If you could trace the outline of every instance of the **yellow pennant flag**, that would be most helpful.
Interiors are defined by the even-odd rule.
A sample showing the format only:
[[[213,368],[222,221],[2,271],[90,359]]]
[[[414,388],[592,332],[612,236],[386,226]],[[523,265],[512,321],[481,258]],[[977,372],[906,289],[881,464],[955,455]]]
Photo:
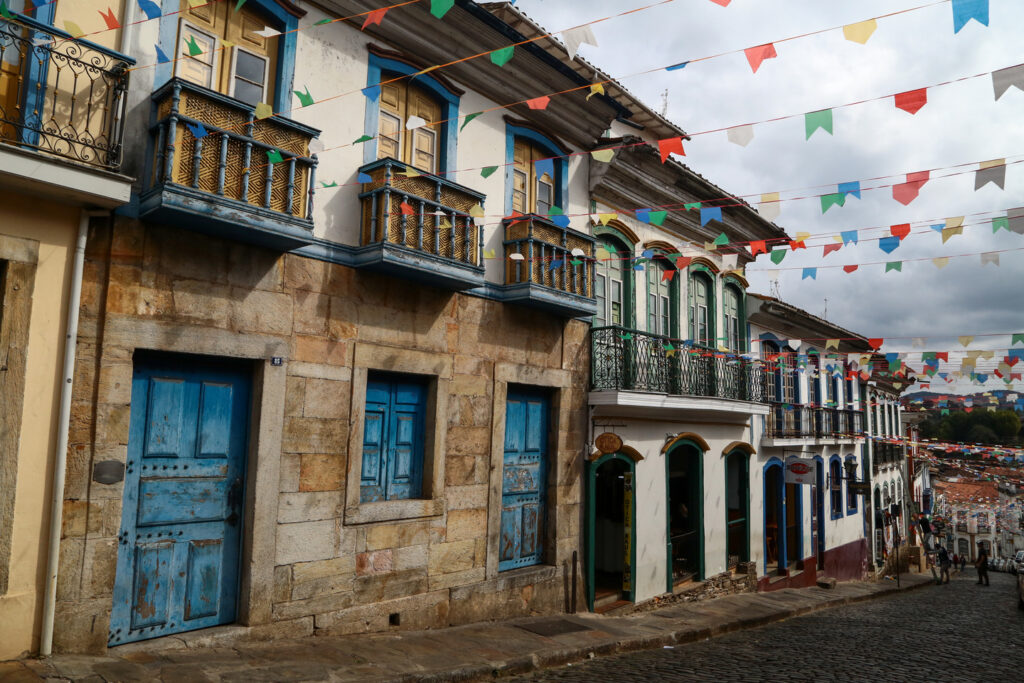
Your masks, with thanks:
[[[945,227],[948,228],[962,227],[964,220],[965,216],[961,216],[957,217],[947,218],[945,221]]]
[[[612,220],[617,219],[617,213],[599,213],[598,216],[600,221],[603,226],[605,226]]]
[[[948,265],[949,261],[949,257],[940,257],[938,258],[933,258],[932,260],[935,265],[938,269],[941,269]]]
[[[611,257],[611,253],[603,247],[598,247],[596,257],[599,260],[607,260]]]
[[[203,6],[208,4],[208,0],[188,0],[189,7],[192,9]]]
[[[718,250],[717,249],[717,245],[713,242],[705,242],[704,245],[705,250],[710,252]]]
[[[591,151],[592,157],[597,161],[606,163],[611,161],[615,153],[615,149],[605,149],[603,150],[595,150]]]
[[[596,94],[605,94],[603,84],[597,83],[590,86],[590,93],[586,96],[586,100],[588,100]]]
[[[959,336],[958,339],[959,343],[963,346],[966,347],[973,341],[974,337],[972,336]]]
[[[811,233],[807,232],[797,232],[795,237],[795,241],[801,242],[811,237]]]
[[[865,44],[877,28],[877,23],[875,19],[868,20],[843,26],[843,32],[844,36],[847,40],[861,44]]]
[[[399,172],[399,174],[408,178],[420,177],[422,174],[411,167],[407,167],[407,168]]]
[[[832,349],[833,350],[838,350],[839,339],[828,339],[826,342],[826,350]]]
[[[469,216],[476,218],[481,218],[485,216],[485,212],[480,204],[475,204],[469,211]]]
[[[832,235],[832,240],[837,243],[842,243],[843,239],[841,235]]]
[[[942,238],[942,243],[944,244],[953,236],[962,234],[963,227],[958,226],[956,227],[949,227],[943,228],[941,232]]]
[[[85,33],[79,26],[78,24],[70,20],[65,20],[64,22],[65,30],[74,37],[78,38],[84,35]]]
[[[269,104],[260,102],[256,105],[255,110],[255,118],[260,119],[267,118],[273,114],[273,108]]]

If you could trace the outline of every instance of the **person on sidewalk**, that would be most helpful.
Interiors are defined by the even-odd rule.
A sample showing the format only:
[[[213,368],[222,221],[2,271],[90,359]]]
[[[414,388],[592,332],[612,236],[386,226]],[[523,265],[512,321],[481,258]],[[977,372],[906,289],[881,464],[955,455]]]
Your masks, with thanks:
[[[978,585],[982,585],[983,580],[985,586],[989,586],[988,567],[988,555],[982,542],[978,541],[978,558],[975,564],[977,568],[978,576]]]
[[[944,582],[948,584],[950,580],[950,557],[947,550],[943,546],[939,545],[938,556],[940,568],[939,584],[943,583],[943,578],[945,578]]]
[[[954,553],[953,557],[952,558],[952,564],[954,571],[957,571],[959,567],[960,562],[958,554]]]
[[[966,554],[960,556],[960,570],[962,574],[965,570],[967,559]]]

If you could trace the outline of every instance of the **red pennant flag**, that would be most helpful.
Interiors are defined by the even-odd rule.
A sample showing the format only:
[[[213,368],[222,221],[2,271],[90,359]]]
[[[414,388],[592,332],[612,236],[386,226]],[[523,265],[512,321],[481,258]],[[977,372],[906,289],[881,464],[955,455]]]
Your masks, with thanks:
[[[380,9],[374,10],[368,13],[360,30],[364,30],[369,26],[375,24],[380,25],[385,15],[389,8],[385,7]]]
[[[995,375],[1001,379],[1003,378],[1003,376],[1001,372],[997,369],[996,369],[992,371]]]
[[[550,101],[550,97],[546,96],[540,97],[528,100],[526,102],[529,108],[535,110],[542,110],[546,109]]]
[[[792,239],[789,243],[792,252],[798,249],[806,249],[805,241],[801,240],[797,241]]]
[[[869,345],[873,350],[877,351],[882,346],[884,342],[884,338],[869,338],[868,341]]]
[[[918,195],[921,188],[930,178],[930,171],[923,171],[907,174],[905,183],[893,185],[892,192],[894,199],[904,205],[909,205]]]
[[[1011,381],[1021,381],[1022,373],[1011,373],[1010,377]]]
[[[838,251],[842,248],[842,244],[838,243],[832,243],[824,245],[823,256],[827,256],[831,252]]]
[[[724,7],[728,6],[731,2],[733,0],[710,0],[714,3]]]
[[[112,30],[117,29],[121,27],[116,17],[113,12],[112,8],[108,8],[106,13],[99,11],[99,12],[105,21],[108,29]]]
[[[413,207],[406,202],[404,200],[400,205],[401,215],[413,215],[414,211]]]
[[[692,261],[692,257],[687,257],[681,256],[677,258],[675,264],[677,269],[681,270],[687,268]]]
[[[910,232],[910,224],[901,224],[897,225],[894,225],[890,227],[891,234],[898,237],[901,242]]]
[[[973,408],[971,407],[965,407],[965,412],[969,412],[968,413],[972,412]]]
[[[665,163],[671,153],[677,153],[685,157],[685,153],[681,137],[675,137],[673,138],[663,139],[658,141],[658,145],[662,163]]]
[[[1012,367],[1018,363],[1020,358],[1007,356],[1003,360],[1008,366]]]
[[[671,281],[677,271],[676,270],[664,269],[662,276],[662,281]]]
[[[866,372],[867,371],[862,371],[860,374],[861,379],[867,381],[870,377],[870,373]]]
[[[948,352],[936,352],[935,356],[937,360],[941,360],[945,362],[948,362]]]
[[[753,72],[756,73],[764,60],[777,57],[777,54],[774,46],[771,42],[760,46],[746,48],[744,52]]]
[[[927,102],[927,89],[924,88],[916,90],[910,91],[898,94],[894,96],[895,104],[896,107],[913,115],[917,113]]]
[[[847,266],[843,266],[843,270],[847,273],[851,273],[856,271],[859,267],[858,265],[845,265]]]
[[[757,254],[762,253],[767,253],[766,245],[766,241],[762,240],[763,241],[753,241],[749,243],[751,255],[756,257]]]

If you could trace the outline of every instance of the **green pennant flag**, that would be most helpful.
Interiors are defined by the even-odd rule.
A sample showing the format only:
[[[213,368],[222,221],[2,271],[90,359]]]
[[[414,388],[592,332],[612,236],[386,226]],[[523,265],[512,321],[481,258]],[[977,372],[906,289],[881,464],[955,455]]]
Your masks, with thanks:
[[[328,183],[322,181],[322,184],[323,188],[330,188],[337,187],[338,185],[336,181],[332,181],[332,182],[328,184]]]
[[[190,35],[186,42],[188,50],[189,56],[196,56],[202,54],[202,49],[196,42],[194,35]]]
[[[374,139],[372,136],[366,135],[364,135],[353,141],[353,144],[364,143]]]
[[[507,47],[492,51],[490,54],[491,61],[498,66],[501,67],[510,61],[513,56],[515,45],[509,45]]]
[[[315,22],[314,26],[315,25],[320,25],[324,24],[331,23],[333,20],[329,18],[326,18]]]
[[[667,216],[667,211],[661,210],[663,211],[653,211],[648,214],[649,219],[651,224],[658,226],[662,226],[664,221]]]
[[[724,246],[729,244],[729,239],[723,231],[721,234],[714,239],[713,243],[717,246]]]
[[[283,163],[284,160],[279,150],[271,149],[266,152],[268,159],[268,163]]]
[[[455,0],[431,0],[431,7],[430,11],[432,15],[439,19],[440,19],[455,5]]]
[[[304,93],[297,90],[293,91],[300,101],[301,106],[304,107],[312,105],[314,102],[314,100],[310,94],[307,86]]]
[[[570,264],[574,266],[578,266],[583,264],[583,260],[575,259],[570,261]]]
[[[902,267],[903,261],[896,261],[894,262],[887,262],[886,265],[885,272],[890,272],[888,271],[894,270],[902,273]]]
[[[992,224],[992,232],[995,233],[1000,229],[1009,230],[1009,220],[1007,216],[1002,216],[998,217],[994,217],[991,222]]]
[[[469,122],[483,114],[483,112],[476,112],[478,113],[467,114],[459,130],[462,131]]]
[[[821,208],[822,214],[826,213],[828,209],[835,205],[842,207],[845,203],[845,193],[833,193],[820,196]]]
[[[821,128],[831,135],[833,134],[833,115],[830,109],[813,112],[809,112],[805,114],[805,127],[806,139],[809,139],[817,129]]]
[[[774,264],[779,265],[785,257],[786,253],[786,249],[773,249],[770,254],[770,258]]]
[[[4,0],[0,0],[0,15],[6,19],[13,20],[14,18],[12,14],[8,8]]]
[[[1015,333],[1011,335],[1011,346],[1012,346],[1018,343],[1024,344],[1024,333]]]
[[[236,12],[241,9],[241,7],[245,4],[246,0],[238,0],[235,7],[234,11]]]
[[[696,202],[692,203],[684,203],[684,210],[699,210],[701,207],[701,202]]]
[[[624,340],[632,340],[633,338],[631,333],[625,333],[620,335],[620,337]]]
[[[481,176],[486,179],[498,170],[499,166],[490,166],[484,167],[481,171]]]

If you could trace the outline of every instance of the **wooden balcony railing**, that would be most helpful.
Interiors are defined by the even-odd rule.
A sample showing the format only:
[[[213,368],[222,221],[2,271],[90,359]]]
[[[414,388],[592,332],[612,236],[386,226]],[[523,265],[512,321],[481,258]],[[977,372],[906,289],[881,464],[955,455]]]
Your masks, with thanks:
[[[221,201],[230,201],[233,208],[265,211],[311,228],[316,159],[309,151],[309,144],[320,132],[305,125],[277,116],[257,120],[254,108],[242,102],[180,79],[173,79],[153,95],[157,122],[153,129],[156,140],[152,184],[156,186],[174,185],[189,188]],[[201,123],[207,134],[200,137],[195,136],[196,125]]]
[[[504,252],[506,267],[506,285],[531,284],[586,298],[593,298],[593,260],[596,241],[592,236],[559,226],[547,218],[535,215],[524,215],[505,218],[503,222],[505,235]]]
[[[129,78],[128,68],[135,60],[24,16],[17,14],[13,20],[0,19],[0,141],[54,155],[95,167],[113,171],[120,167],[125,106]]]
[[[763,362],[723,354],[704,348],[671,345],[669,338],[620,327],[592,328],[592,365],[591,380],[594,391],[617,390],[663,393],[673,395],[723,398],[753,402],[767,402],[767,376]]]
[[[395,245],[443,259],[482,268],[483,226],[477,226],[470,212],[475,207],[483,208],[485,195],[434,175],[416,171],[403,162],[388,158],[370,163],[360,169],[360,174],[369,176],[370,181],[363,183],[363,191],[359,196],[362,204],[361,241],[362,246],[380,243]]]

